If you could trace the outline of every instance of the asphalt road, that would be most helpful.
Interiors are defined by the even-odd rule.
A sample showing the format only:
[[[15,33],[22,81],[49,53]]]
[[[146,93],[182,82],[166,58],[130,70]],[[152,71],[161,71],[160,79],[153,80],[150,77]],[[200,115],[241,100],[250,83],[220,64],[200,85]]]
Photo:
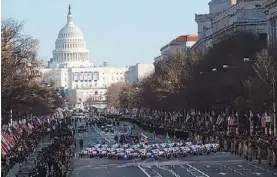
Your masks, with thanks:
[[[160,160],[156,161],[151,159],[145,161],[137,160],[117,160],[101,158],[78,158],[79,147],[77,142],[76,155],[74,162],[74,167],[72,177],[92,177],[90,176],[99,177],[219,177],[223,176],[228,177],[248,177],[252,176],[269,177],[277,176],[277,170],[272,167],[268,167],[265,161],[262,165],[258,165],[256,161],[250,162],[245,161],[241,157],[227,153],[221,152],[213,154],[200,156],[193,156],[176,159],[166,160]],[[106,135],[105,133],[99,132],[96,127],[89,127],[87,133],[76,133],[76,137],[77,141],[81,138],[84,140],[84,147],[90,143],[94,143],[97,141],[103,142],[104,141],[113,143],[113,135]],[[134,132],[142,132],[150,137],[150,141],[163,141],[162,137],[157,139],[150,133],[144,131],[137,127],[136,126]]]

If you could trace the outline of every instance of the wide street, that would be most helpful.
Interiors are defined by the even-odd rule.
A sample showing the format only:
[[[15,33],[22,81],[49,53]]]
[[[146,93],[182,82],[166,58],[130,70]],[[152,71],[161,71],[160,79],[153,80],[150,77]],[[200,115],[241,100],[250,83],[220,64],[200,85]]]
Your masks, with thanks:
[[[101,158],[79,158],[78,156],[79,148],[78,141],[81,137],[84,141],[84,148],[90,143],[102,142],[104,141],[113,143],[113,135],[107,135],[93,126],[88,128],[87,133],[76,133],[77,145],[74,161],[72,177],[92,177],[90,176],[99,177],[210,177],[223,176],[227,177],[246,176],[251,176],[270,177],[277,176],[277,170],[272,167],[268,167],[265,161],[262,165],[258,165],[257,161],[249,162],[245,161],[241,157],[227,153],[221,152],[214,154],[199,156],[193,156],[168,160],[160,160],[156,161],[151,159],[144,161],[139,159],[135,160],[117,160]],[[154,141],[154,137],[151,133],[146,132],[137,127],[136,126],[134,132],[143,132],[150,137],[150,141]],[[157,139],[155,138],[155,140],[159,141],[163,138]]]

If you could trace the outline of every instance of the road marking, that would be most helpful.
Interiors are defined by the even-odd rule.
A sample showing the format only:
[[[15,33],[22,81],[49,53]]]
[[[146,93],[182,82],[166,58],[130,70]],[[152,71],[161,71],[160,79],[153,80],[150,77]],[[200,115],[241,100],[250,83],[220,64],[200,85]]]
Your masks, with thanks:
[[[92,124],[93,129],[99,134],[102,136],[102,133],[99,131],[97,129],[94,124],[93,126]]]
[[[157,166],[159,168],[166,171],[170,172],[173,176],[178,177],[180,177],[180,175],[179,175],[175,172],[172,170],[165,167]]]
[[[210,177],[210,176],[201,171],[195,167],[189,164],[185,164],[190,168],[187,169],[183,166],[181,166],[181,167],[186,169],[187,171],[188,172],[194,176],[197,177]],[[193,172],[197,172],[201,174],[201,176],[199,175],[197,175]]]
[[[225,168],[230,170],[231,171],[232,171],[241,175],[242,175],[244,174],[228,166],[221,164],[220,165]]]
[[[150,174],[149,174],[144,170],[146,169],[143,169],[139,164],[138,167],[147,177],[151,177]]]
[[[154,172],[159,176],[157,177],[161,177],[163,176],[156,171],[157,170],[151,170]]]
[[[228,174],[226,173],[218,173],[219,175],[223,175],[224,176]]]
[[[277,175],[277,173],[274,172],[266,169],[253,164],[249,163],[246,164],[250,164],[249,165],[261,170],[274,174],[276,177]]]

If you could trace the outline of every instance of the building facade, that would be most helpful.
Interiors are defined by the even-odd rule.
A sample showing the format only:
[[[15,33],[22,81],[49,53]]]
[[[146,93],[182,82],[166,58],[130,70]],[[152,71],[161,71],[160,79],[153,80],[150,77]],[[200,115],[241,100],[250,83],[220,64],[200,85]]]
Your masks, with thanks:
[[[177,52],[181,52],[186,50],[193,46],[197,40],[198,39],[198,35],[194,34],[189,34],[191,35],[184,35],[180,36],[173,40],[169,43],[164,46],[160,49],[161,55],[155,58],[155,62],[157,62],[161,60],[166,57],[170,56],[175,53]]]
[[[150,75],[150,74],[154,73],[154,64],[143,64],[137,63],[136,65],[132,66],[129,67],[128,74],[128,81],[131,82],[138,82],[142,80],[144,78]]]
[[[197,42],[193,45],[192,49],[196,50],[197,49],[205,50],[222,40],[224,35],[237,31],[244,30],[253,32],[259,34],[266,34],[267,30],[266,25],[266,17],[264,13],[263,0],[249,0],[245,1],[227,0],[211,0],[209,3],[209,14],[203,14],[195,15],[195,20],[198,25],[198,34],[199,38]]]
[[[82,108],[82,107],[88,98],[93,98],[95,102],[93,106],[100,108],[106,107],[106,89],[112,84],[118,82],[125,82],[126,80],[128,68],[118,68],[112,67],[105,61],[102,66],[96,67],[89,60],[89,51],[86,47],[86,43],[83,35],[80,29],[74,24],[70,5],[69,7],[66,25],[61,29],[58,35],[53,52],[53,56],[48,63],[48,68],[41,68],[42,80],[54,87],[62,88],[66,90],[70,103],[78,107]]]
[[[276,48],[277,48],[277,1],[275,0],[266,0],[264,5],[265,9],[265,12],[267,20],[267,28],[268,44],[273,47]]]

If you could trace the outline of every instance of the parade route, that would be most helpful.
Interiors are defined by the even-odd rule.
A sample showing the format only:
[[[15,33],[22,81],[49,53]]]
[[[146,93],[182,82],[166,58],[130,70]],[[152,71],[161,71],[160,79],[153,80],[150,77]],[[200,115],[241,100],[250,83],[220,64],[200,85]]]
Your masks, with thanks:
[[[249,176],[270,177],[277,176],[277,170],[272,167],[268,167],[266,163],[258,165],[257,161],[249,162],[245,161],[242,157],[225,152],[219,152],[214,154],[198,156],[192,156],[167,160],[163,159],[156,160],[150,159],[143,161],[139,159],[131,160],[118,160],[102,158],[79,158],[77,154],[80,150],[78,142],[81,137],[84,141],[84,147],[87,147],[90,143],[94,144],[103,142],[114,143],[113,134],[107,134],[100,131],[98,127],[94,126],[88,126],[86,133],[76,133],[77,146],[74,161],[72,177],[89,177],[93,174],[94,177],[222,177],[220,176],[229,177],[251,177]],[[155,138],[152,133],[143,130],[136,126],[135,125],[134,133],[143,133],[148,136],[150,141],[158,141],[156,142],[164,141],[164,137]]]
[[[231,160],[209,161],[209,157],[203,156],[203,161],[185,161],[185,159],[182,161],[170,160],[165,162],[157,161],[151,162],[117,161],[111,162],[106,164],[102,164],[98,165],[94,159],[84,159],[80,160],[87,164],[79,166],[75,169],[72,175],[74,177],[86,177],[93,173],[95,177],[159,177],[218,177],[222,176],[231,177],[236,177],[243,176],[248,177],[252,176],[269,177],[277,176],[277,172],[275,169],[266,167],[266,163],[258,166],[256,162],[250,163],[243,160]],[[101,161],[105,159],[101,159]]]

